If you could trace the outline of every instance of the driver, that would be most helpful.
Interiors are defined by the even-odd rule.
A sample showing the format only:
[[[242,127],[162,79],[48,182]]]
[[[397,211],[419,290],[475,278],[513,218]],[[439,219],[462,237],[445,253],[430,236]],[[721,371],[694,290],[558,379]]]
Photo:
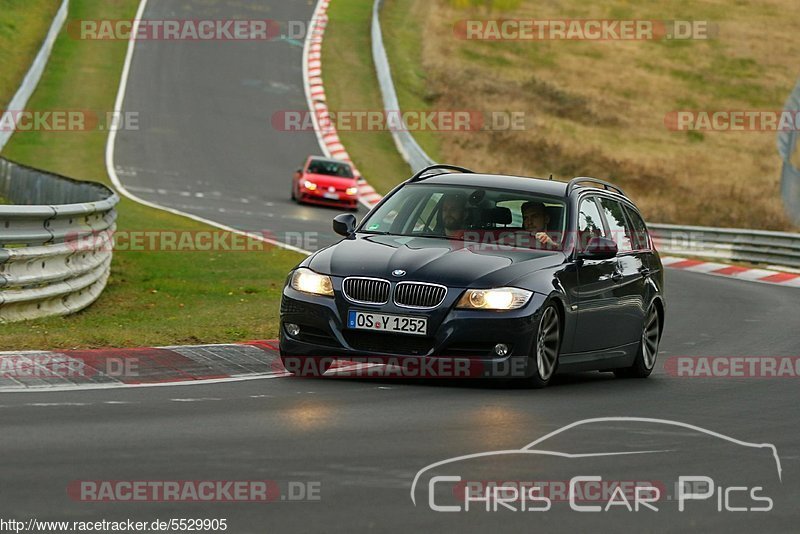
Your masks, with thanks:
[[[537,242],[542,245],[548,247],[556,247],[559,245],[546,233],[546,229],[549,222],[549,216],[542,202],[534,201],[528,201],[523,204],[521,209],[523,220],[523,229],[533,234]]]
[[[463,231],[464,225],[466,220],[467,210],[466,206],[467,200],[466,194],[459,192],[447,193],[442,197],[441,206],[440,217],[445,236],[450,237],[454,237]]]

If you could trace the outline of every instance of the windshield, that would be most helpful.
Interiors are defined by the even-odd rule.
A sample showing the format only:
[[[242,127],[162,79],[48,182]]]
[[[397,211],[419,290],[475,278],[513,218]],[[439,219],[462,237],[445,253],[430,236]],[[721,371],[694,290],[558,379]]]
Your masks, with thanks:
[[[405,186],[393,195],[367,218],[361,228],[363,233],[417,237],[435,237],[519,246],[527,248],[559,248],[564,234],[566,215],[565,201],[560,199],[528,192],[498,189],[426,184],[413,184]]]
[[[312,160],[309,164],[307,171],[308,173],[333,176],[348,178],[353,178],[352,168],[347,163],[319,160]]]

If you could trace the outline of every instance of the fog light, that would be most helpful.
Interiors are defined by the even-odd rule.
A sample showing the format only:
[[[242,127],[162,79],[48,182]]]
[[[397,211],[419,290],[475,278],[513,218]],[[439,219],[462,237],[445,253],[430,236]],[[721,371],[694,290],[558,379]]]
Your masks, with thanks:
[[[502,357],[507,355],[509,353],[509,349],[507,345],[502,343],[501,343],[494,345],[494,350],[495,354]]]
[[[289,335],[294,336],[292,337],[297,336],[300,332],[300,327],[296,324],[292,323],[288,323],[284,326],[286,326],[286,330]]]

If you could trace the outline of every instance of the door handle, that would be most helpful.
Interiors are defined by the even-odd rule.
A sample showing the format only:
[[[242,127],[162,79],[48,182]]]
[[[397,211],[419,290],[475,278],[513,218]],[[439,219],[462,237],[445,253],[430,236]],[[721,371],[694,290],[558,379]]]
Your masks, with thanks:
[[[612,275],[611,277],[613,281],[618,282],[623,279],[623,274],[620,272],[619,271],[615,271]]]

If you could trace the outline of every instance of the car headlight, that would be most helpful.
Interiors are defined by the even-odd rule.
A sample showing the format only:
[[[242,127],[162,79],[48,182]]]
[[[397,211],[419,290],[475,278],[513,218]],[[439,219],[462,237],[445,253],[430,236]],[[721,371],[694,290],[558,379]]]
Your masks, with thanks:
[[[308,191],[313,191],[317,189],[317,185],[313,182],[306,180],[305,180],[303,186],[304,184],[305,189],[310,190]]]
[[[509,287],[489,289],[470,289],[466,291],[457,304],[457,308],[468,309],[507,310],[517,309],[526,305],[533,293],[523,289]]]
[[[290,284],[292,288],[298,291],[314,294],[328,296],[333,296],[334,293],[331,279],[329,276],[319,274],[307,268],[299,268],[293,273]]]
[[[354,186],[355,187],[350,187],[346,189],[346,194],[352,196],[356,195],[358,192],[358,187]]]

